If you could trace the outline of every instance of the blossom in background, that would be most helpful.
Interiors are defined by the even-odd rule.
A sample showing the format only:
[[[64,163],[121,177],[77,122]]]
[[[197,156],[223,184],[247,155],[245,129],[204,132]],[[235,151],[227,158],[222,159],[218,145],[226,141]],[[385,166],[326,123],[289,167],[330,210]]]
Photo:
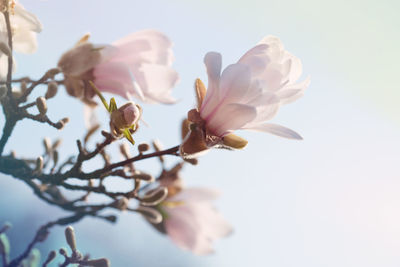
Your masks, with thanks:
[[[156,206],[162,216],[162,222],[157,224],[152,224],[156,229],[165,234],[179,247],[183,249],[188,250],[195,254],[201,255],[208,254],[213,252],[213,241],[220,238],[225,237],[232,232],[232,227],[221,215],[215,208],[212,203],[219,195],[217,191],[207,188],[186,188],[183,184],[183,182],[179,175],[184,163],[179,163],[168,171],[164,170],[162,174],[158,179],[160,186],[168,188],[168,197]]]
[[[274,117],[281,106],[295,100],[301,96],[309,84],[309,78],[302,82],[297,82],[302,72],[302,66],[300,60],[285,50],[280,40],[276,37],[268,36],[261,40],[260,43],[244,54],[237,63],[229,65],[221,74],[222,59],[220,54],[215,52],[208,52],[204,59],[208,76],[208,87],[207,91],[200,79],[195,82],[198,104],[197,109],[190,110],[188,114],[189,126],[188,133],[180,148],[182,156],[190,157],[211,147],[243,148],[248,142],[244,139],[231,133],[236,130],[245,129],[267,132],[283,137],[294,139],[301,139],[301,136],[292,130],[279,125],[265,122]]]
[[[2,10],[8,8],[9,10],[10,21],[12,33],[13,49],[17,52],[30,54],[35,52],[37,49],[37,43],[36,34],[42,31],[42,25],[35,15],[29,12],[20,4],[10,0],[7,7],[4,7],[2,3],[0,6]],[[0,62],[0,76],[5,78],[7,71],[7,55],[11,53],[8,43],[8,36],[6,24],[4,16],[0,15],[0,41],[1,45]]]
[[[58,63],[58,65],[64,74],[65,78],[65,85],[69,94],[80,98],[88,104],[93,104],[92,98],[95,94],[88,81],[93,81],[97,88],[101,91],[116,94],[128,99],[133,96],[147,103],[174,103],[175,101],[170,94],[172,88],[178,80],[178,75],[171,67],[173,59],[172,48],[172,44],[168,38],[163,34],[155,30],[145,30],[128,35],[110,45],[97,46],[88,42],[88,36],[82,39],[75,47],[63,54]]]

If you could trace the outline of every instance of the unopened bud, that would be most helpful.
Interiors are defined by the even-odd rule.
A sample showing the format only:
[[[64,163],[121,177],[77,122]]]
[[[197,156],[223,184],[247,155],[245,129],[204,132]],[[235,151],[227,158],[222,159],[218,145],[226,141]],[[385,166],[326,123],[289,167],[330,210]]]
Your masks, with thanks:
[[[41,173],[40,172],[42,171],[44,165],[43,158],[43,156],[42,158],[41,156],[37,158],[36,163],[35,172]]]
[[[59,251],[60,254],[64,256],[68,255],[67,254],[67,252],[65,248],[60,248]]]
[[[136,210],[138,212],[142,214],[150,223],[157,224],[161,222],[162,222],[162,216],[160,213],[160,212],[153,208],[143,206],[139,206]]]
[[[57,150],[54,150],[53,153],[53,160],[54,166],[56,166],[58,162],[59,158],[59,154]]]
[[[130,128],[135,125],[136,125],[141,115],[141,109],[138,105],[131,101],[130,101],[111,113],[110,124],[111,129],[113,134],[117,135],[125,129]]]
[[[22,81],[20,84],[21,93],[22,91],[24,93],[27,89],[27,82],[26,81]]]
[[[61,144],[62,143],[62,139],[58,139],[53,143],[52,148],[52,150],[54,150],[58,148]]]
[[[104,258],[99,258],[101,259],[95,259],[89,260],[85,263],[87,266],[100,267],[109,267],[110,265],[110,263],[108,259]]]
[[[52,249],[48,255],[46,260],[43,265],[43,266],[47,266],[48,264],[49,263],[54,260],[57,255],[57,252],[53,250]]]
[[[56,126],[57,129],[61,130],[65,125],[65,124],[69,122],[69,118],[65,117],[67,118],[64,118],[57,122],[55,126]]]
[[[43,144],[45,149],[46,154],[49,154],[52,149],[51,140],[47,137],[46,136],[43,140]]]
[[[141,143],[140,145],[139,143],[138,149],[140,153],[148,151],[150,148],[149,144],[145,143]]]
[[[131,176],[135,179],[143,180],[149,182],[150,182],[154,181],[154,177],[152,175],[145,173],[137,171]]]
[[[8,258],[8,256],[10,252],[10,244],[8,238],[5,234],[0,234],[0,255],[6,255]]]
[[[58,86],[57,82],[51,81],[48,85],[47,91],[45,95],[45,98],[48,99],[52,98],[57,94],[58,90]]]
[[[49,70],[48,70],[45,75],[48,79],[53,79],[55,75],[56,75],[62,71],[58,68],[53,68]]]
[[[40,114],[43,115],[45,115],[47,112],[47,108],[48,110],[46,100],[44,97],[38,97],[36,100],[36,105],[38,109]]]
[[[117,200],[113,203],[113,206],[118,209],[123,211],[127,209],[128,208],[129,200],[125,197],[123,197]]]
[[[162,202],[168,195],[168,189],[164,187],[160,187],[146,193],[146,194],[144,197],[140,199],[141,203],[141,205],[148,206],[155,206]]]
[[[152,144],[155,150],[158,152],[162,150],[162,146],[159,140],[153,140]],[[161,162],[164,163],[164,157],[162,156],[160,156],[158,157]]]
[[[7,92],[7,88],[4,86],[0,86],[0,100],[4,98],[6,96]]]
[[[127,159],[131,157],[131,155],[129,151],[130,147],[127,143],[124,143],[120,145],[120,151],[123,156]]]
[[[72,251],[75,251],[77,249],[76,244],[76,242],[74,230],[72,226],[68,226],[65,230],[65,234],[66,240]]]

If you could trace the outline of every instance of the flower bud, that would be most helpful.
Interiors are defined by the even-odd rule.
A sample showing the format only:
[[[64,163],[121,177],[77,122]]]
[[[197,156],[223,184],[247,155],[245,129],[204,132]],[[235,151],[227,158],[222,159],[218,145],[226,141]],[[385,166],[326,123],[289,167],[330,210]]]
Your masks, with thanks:
[[[56,75],[61,72],[60,68],[53,68],[49,70],[48,70],[45,75],[48,79],[53,79],[55,75]]]
[[[128,208],[129,200],[125,197],[123,197],[117,200],[113,203],[113,206],[118,209],[123,211],[127,209]]]
[[[46,100],[44,97],[38,97],[36,100],[36,105],[38,109],[40,114],[43,115],[45,115],[47,112],[47,108],[48,110]]]
[[[87,266],[100,267],[109,267],[110,265],[110,263],[108,259],[104,258],[99,258],[101,259],[95,259],[89,260],[86,262]]]
[[[57,94],[58,90],[58,84],[55,82],[53,81],[48,84],[48,86],[47,91],[44,98],[49,99],[53,97]]]
[[[67,254],[67,252],[65,248],[60,248],[59,251],[60,254],[64,256],[68,255]]]
[[[140,145],[139,143],[138,149],[140,153],[142,153],[148,151],[150,148],[149,144],[145,143],[141,143]]]
[[[156,151],[157,152],[161,151],[162,149],[162,145],[160,141],[158,140],[153,140],[152,144],[154,148]],[[160,162],[164,163],[164,158],[161,154],[158,158],[159,158]]]
[[[66,240],[72,251],[76,251],[77,247],[76,246],[76,242],[74,230],[72,226],[68,226],[65,230],[65,234]]]
[[[162,222],[162,216],[160,212],[153,208],[141,206],[140,206],[135,210],[138,212],[142,214],[150,223],[157,224],[161,222]]]
[[[139,106],[134,103],[135,102],[130,101],[111,113],[111,117],[110,124],[112,131],[115,135],[119,135],[124,129],[129,128],[136,124],[140,118],[141,114],[141,110]]]
[[[48,254],[46,261],[43,264],[43,266],[47,266],[50,262],[54,260],[57,255],[57,252],[53,250]]]
[[[43,143],[45,150],[46,154],[49,154],[52,149],[51,141],[50,138],[46,137],[43,139]]]
[[[168,195],[168,189],[164,187],[159,187],[146,193],[144,197],[140,198],[141,204],[141,205],[146,206],[155,206],[162,202]]]
[[[8,238],[5,234],[0,234],[0,255],[6,255],[8,258],[8,256],[10,252],[10,244]]]
[[[152,182],[154,181],[154,177],[152,175],[145,173],[137,171],[131,176],[135,179],[143,180],[148,182]]]
[[[43,157],[42,158],[41,156],[37,158],[36,163],[35,172],[36,172],[40,173],[42,170],[44,166]]]

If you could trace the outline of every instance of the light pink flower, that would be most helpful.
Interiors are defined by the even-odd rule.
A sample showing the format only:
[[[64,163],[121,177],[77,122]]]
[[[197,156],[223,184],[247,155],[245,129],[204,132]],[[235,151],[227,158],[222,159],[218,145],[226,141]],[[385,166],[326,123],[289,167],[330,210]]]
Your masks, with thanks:
[[[62,70],[66,78],[65,84],[70,95],[82,98],[86,102],[90,103],[90,100],[95,94],[88,82],[89,80],[93,81],[100,91],[108,92],[119,95],[128,99],[133,96],[147,103],[173,103],[176,101],[171,96],[171,90],[178,80],[178,75],[171,67],[173,59],[172,48],[172,44],[168,38],[163,34],[154,30],[143,30],[129,35],[107,46],[100,46],[89,43],[85,40],[64,54],[59,61],[58,65]]]
[[[261,40],[259,44],[252,48],[241,57],[237,63],[229,65],[221,74],[222,58],[220,54],[215,52],[208,52],[204,59],[208,76],[208,88],[207,91],[200,80],[196,80],[196,89],[198,100],[198,109],[191,110],[188,115],[188,119],[191,123],[191,130],[181,147],[181,154],[189,156],[194,153],[202,151],[214,146],[222,146],[236,148],[244,147],[248,142],[231,134],[236,130],[245,129],[268,132],[283,137],[294,139],[302,139],[299,134],[285,127],[275,124],[266,122],[273,118],[281,106],[295,100],[301,96],[309,84],[309,78],[302,82],[297,82],[302,72],[302,66],[300,60],[285,50],[280,40],[276,37],[268,36]]]
[[[212,243],[215,240],[226,236],[232,232],[232,228],[228,222],[217,212],[211,202],[217,198],[218,194],[216,191],[204,188],[186,188],[173,196],[168,198],[162,203],[160,207],[165,218],[162,223],[166,233],[178,247],[192,252],[199,255],[209,254],[213,252]]]

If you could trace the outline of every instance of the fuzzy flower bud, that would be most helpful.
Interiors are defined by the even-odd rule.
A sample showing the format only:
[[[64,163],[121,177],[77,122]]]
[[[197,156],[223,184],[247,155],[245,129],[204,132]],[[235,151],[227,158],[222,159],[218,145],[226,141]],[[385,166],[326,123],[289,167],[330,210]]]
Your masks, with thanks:
[[[48,84],[48,86],[47,91],[45,95],[45,98],[48,99],[52,98],[57,94],[58,90],[58,84],[55,82],[53,81]]]
[[[72,251],[76,251],[77,247],[76,246],[76,242],[74,230],[72,226],[68,226],[65,230],[65,234],[66,240]]]
[[[40,114],[43,115],[45,115],[47,112],[47,108],[48,110],[46,100],[44,97],[38,97],[36,100],[36,105],[38,109]]]
[[[150,148],[149,144],[145,143],[141,143],[140,145],[139,143],[138,149],[140,153],[142,153],[148,151]]]
[[[126,129],[135,126],[140,118],[141,114],[141,109],[138,105],[131,101],[130,101],[111,113],[110,123],[111,131],[115,136],[120,136],[121,132]]]
[[[101,259],[97,259],[89,260],[87,262],[88,266],[99,267],[109,267],[110,265],[110,263],[108,259],[104,258],[99,258]]]

